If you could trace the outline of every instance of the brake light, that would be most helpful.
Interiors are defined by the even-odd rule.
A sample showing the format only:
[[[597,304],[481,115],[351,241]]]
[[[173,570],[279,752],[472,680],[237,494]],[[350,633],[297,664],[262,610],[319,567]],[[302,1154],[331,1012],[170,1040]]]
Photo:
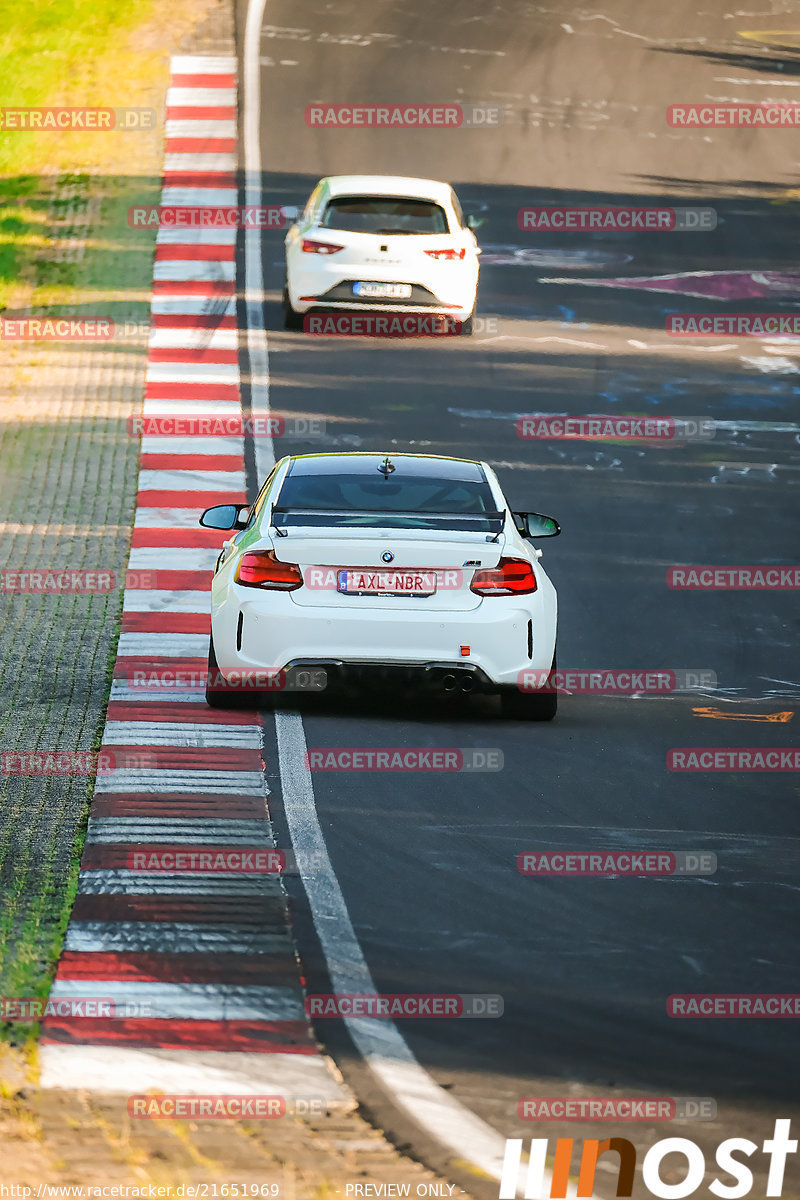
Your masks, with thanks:
[[[307,239],[303,239],[302,244],[302,251],[306,253],[311,253],[325,255],[331,255],[341,251],[344,247],[341,245]]]
[[[258,587],[271,590],[295,590],[303,585],[303,578],[298,564],[279,562],[273,550],[246,552],[240,559],[234,575],[235,582],[245,586]]]
[[[429,249],[424,252],[434,259],[450,261],[464,260],[466,252],[463,246],[461,249],[449,248],[433,250]]]
[[[470,588],[474,593],[484,596],[522,594],[531,593],[537,590],[536,579],[530,563],[525,559],[502,558],[496,568],[479,570],[475,572]]]

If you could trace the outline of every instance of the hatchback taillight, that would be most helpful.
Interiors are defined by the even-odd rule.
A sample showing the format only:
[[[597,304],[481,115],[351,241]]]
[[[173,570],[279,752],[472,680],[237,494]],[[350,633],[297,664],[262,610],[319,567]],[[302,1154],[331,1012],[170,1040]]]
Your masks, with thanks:
[[[234,575],[235,582],[245,586],[256,587],[272,590],[295,590],[303,585],[303,577],[298,565],[279,561],[272,550],[246,552],[240,559]]]
[[[523,594],[537,591],[537,583],[531,565],[527,560],[502,557],[496,568],[476,570],[470,587],[474,593],[483,596]]]
[[[309,253],[327,255],[331,255],[341,251],[344,247],[341,245],[307,239],[303,239],[302,244],[302,252]]]
[[[450,261],[461,260],[465,259],[465,248],[461,248],[429,249],[424,252],[428,255],[438,260]]]

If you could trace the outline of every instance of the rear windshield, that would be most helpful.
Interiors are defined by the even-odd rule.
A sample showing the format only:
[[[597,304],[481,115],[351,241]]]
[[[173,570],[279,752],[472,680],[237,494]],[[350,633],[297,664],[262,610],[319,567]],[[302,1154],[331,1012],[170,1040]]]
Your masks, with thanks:
[[[431,201],[411,198],[380,196],[333,197],[328,204],[321,221],[321,227],[336,230],[382,234],[440,234],[449,232],[445,209]]]
[[[398,480],[377,475],[374,479],[362,473],[354,474],[287,476],[279,495],[273,519],[274,525],[324,525],[445,528],[495,531],[500,519],[488,482],[472,480],[451,480],[418,476]]]

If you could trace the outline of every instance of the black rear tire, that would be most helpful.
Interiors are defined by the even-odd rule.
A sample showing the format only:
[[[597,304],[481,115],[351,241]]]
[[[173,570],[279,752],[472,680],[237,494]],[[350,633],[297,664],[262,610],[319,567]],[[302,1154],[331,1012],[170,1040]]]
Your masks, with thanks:
[[[294,331],[302,331],[303,327],[303,315],[298,313],[293,309],[289,298],[288,287],[284,284],[282,296],[282,304],[284,329]]]
[[[550,691],[526,692],[510,689],[501,693],[501,705],[503,718],[542,722],[554,720],[557,712],[558,696],[556,690]],[[557,659],[555,651],[550,671],[551,676],[557,667]]]
[[[209,637],[208,668],[206,680],[205,693],[206,702],[210,707],[220,709],[232,709],[238,707],[241,701],[241,697],[235,690],[214,686],[214,682],[219,676],[219,670],[214,649],[213,638]]]

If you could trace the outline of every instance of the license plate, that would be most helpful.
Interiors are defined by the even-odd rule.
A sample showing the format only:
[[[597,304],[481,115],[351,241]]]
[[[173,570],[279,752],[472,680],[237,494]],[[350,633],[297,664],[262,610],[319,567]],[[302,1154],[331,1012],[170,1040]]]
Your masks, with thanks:
[[[401,596],[407,595],[430,596],[436,592],[436,572],[418,572],[341,570],[338,574],[338,589],[341,593],[353,595],[378,595]]]
[[[357,282],[353,284],[353,295],[368,298],[379,298],[402,299],[410,298],[412,290],[411,285],[401,284],[370,282]]]

